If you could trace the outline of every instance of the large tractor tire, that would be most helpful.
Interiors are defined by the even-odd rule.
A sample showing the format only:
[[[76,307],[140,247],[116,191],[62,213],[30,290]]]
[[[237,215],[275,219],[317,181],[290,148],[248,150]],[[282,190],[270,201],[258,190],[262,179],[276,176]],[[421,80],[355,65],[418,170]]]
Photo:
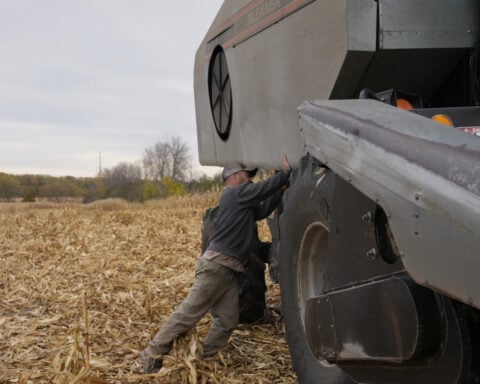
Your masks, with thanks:
[[[254,323],[264,318],[266,309],[266,301],[265,264],[268,258],[270,243],[260,241],[257,234],[251,248],[249,261],[245,266],[245,272],[240,274],[239,281],[240,286],[239,301],[240,310],[239,315],[239,323],[244,324]],[[207,249],[212,232],[214,223],[218,209],[218,206],[207,210],[203,218],[202,239],[202,254]]]
[[[312,353],[305,334],[304,323],[304,290],[310,290],[315,288],[305,285],[313,280],[312,274],[319,271],[307,271],[302,265],[305,260],[300,260],[300,247],[304,241],[314,242],[318,250],[318,257],[322,258],[322,253],[326,252],[329,229],[329,207],[331,203],[332,174],[320,168],[315,172],[303,162],[298,170],[294,171],[291,180],[292,184],[285,194],[283,213],[280,218],[280,248],[279,277],[282,299],[282,314],[284,318],[286,331],[286,338],[289,346],[293,367],[298,377],[300,383],[345,384],[354,383],[335,365],[331,365],[326,362],[319,362]],[[308,280],[306,274],[310,274]]]
[[[279,276],[282,298],[282,312],[285,324],[286,338],[289,346],[293,367],[298,377],[299,383],[344,384],[362,383],[367,384],[399,383],[404,384],[436,384],[440,383],[453,384],[468,384],[480,382],[473,366],[478,358],[478,347],[472,352],[472,348],[478,341],[478,334],[475,342],[470,339],[469,327],[478,327],[478,316],[470,321],[465,321],[465,308],[470,308],[434,293],[444,304],[446,323],[446,344],[442,350],[442,354],[433,361],[422,365],[405,366],[379,363],[349,365],[349,363],[332,363],[315,355],[310,346],[306,334],[306,304],[308,300],[322,294],[329,278],[325,273],[325,266],[327,262],[327,246],[329,241],[335,179],[335,173],[322,167],[307,156],[301,162],[299,167],[292,175],[291,186],[287,191],[284,198],[283,212],[279,221]]]

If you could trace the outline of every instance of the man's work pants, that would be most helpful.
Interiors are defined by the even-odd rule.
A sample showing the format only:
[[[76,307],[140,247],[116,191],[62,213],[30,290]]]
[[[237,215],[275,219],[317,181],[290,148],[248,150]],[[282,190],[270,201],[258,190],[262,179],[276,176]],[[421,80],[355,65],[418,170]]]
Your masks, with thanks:
[[[230,335],[238,324],[239,318],[239,298],[238,273],[224,266],[200,257],[195,272],[195,281],[188,295],[180,305],[169,317],[147,347],[147,353],[155,355],[159,355],[168,353],[176,336],[184,333],[190,329],[210,310],[213,316],[213,323],[204,342],[204,353],[211,354],[223,348],[228,341]]]

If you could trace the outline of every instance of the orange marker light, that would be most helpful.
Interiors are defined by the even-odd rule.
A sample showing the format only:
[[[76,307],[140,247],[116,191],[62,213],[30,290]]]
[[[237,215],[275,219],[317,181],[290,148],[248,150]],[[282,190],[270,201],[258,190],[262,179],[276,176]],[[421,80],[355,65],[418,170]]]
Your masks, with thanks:
[[[409,110],[413,109],[413,107],[411,103],[405,99],[403,98],[398,98],[397,101],[397,107],[404,110]]]
[[[447,115],[443,114],[437,114],[432,117],[432,121],[433,120],[439,123],[453,127],[453,123],[451,119]]]

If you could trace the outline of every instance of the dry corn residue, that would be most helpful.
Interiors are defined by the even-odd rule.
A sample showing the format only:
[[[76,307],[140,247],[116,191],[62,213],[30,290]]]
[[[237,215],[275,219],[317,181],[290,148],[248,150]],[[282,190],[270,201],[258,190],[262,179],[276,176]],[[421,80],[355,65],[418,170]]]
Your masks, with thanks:
[[[200,253],[202,218],[207,208],[216,205],[218,194],[211,193],[138,204],[109,200],[88,205],[18,204],[14,203],[0,204],[0,223],[2,230],[0,237],[0,383],[295,383],[296,379],[292,371],[281,318],[279,288],[268,280],[267,305],[274,315],[267,321],[251,325],[241,325],[234,332],[227,347],[218,355],[208,359],[201,359],[202,343],[212,321],[208,314],[194,329],[177,340],[161,371],[154,375],[141,375],[142,363],[139,354],[156,332],[161,324],[186,296],[193,281],[195,264]],[[265,222],[260,224],[260,237],[266,239],[269,235]]]

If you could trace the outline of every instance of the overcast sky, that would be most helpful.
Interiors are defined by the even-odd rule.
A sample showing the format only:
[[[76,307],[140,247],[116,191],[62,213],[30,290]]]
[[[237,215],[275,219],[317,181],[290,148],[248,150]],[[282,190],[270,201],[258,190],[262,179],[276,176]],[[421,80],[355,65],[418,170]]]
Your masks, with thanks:
[[[121,162],[135,162],[141,160],[144,149],[173,135],[179,136],[190,146],[193,166],[198,164],[193,87],[194,55],[223,1],[218,0],[0,0],[0,172],[15,174],[36,174],[84,176],[95,176],[99,169],[100,151],[103,168],[109,168]],[[204,171],[211,174],[211,168]]]

